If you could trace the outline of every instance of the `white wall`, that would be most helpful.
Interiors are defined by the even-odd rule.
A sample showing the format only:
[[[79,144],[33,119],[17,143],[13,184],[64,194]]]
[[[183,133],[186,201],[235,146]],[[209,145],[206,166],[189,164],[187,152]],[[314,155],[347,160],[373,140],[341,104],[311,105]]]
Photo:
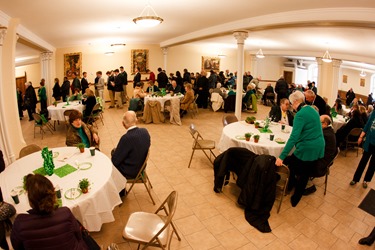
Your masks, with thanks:
[[[25,71],[26,73],[26,77],[27,81],[31,81],[32,82],[34,87],[40,86],[39,85],[41,78],[41,68],[40,63],[35,63],[37,64],[32,64],[24,66],[19,66],[15,68],[15,76],[17,77],[21,77],[25,76]]]
[[[340,81],[339,90],[343,90],[346,91],[352,88],[355,93],[367,96],[371,91],[370,89],[371,85],[371,74],[367,74],[367,76],[363,78],[365,79],[365,85],[364,87],[360,86],[360,81],[361,77],[359,76],[360,72],[360,71],[352,69],[346,68],[341,68],[339,77]],[[342,81],[343,79],[343,75],[347,75],[347,83],[343,83]]]

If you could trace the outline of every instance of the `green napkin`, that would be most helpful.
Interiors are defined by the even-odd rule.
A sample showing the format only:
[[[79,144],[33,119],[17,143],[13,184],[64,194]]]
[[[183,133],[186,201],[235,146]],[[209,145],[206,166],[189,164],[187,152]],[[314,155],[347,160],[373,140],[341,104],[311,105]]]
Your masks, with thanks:
[[[39,174],[44,176],[48,175],[47,174],[44,168],[44,167],[41,167],[33,171],[34,174]]]
[[[71,173],[75,172],[77,169],[72,166],[68,164],[67,164],[63,166],[54,170],[54,173],[61,178],[65,177],[65,176],[70,174]]]
[[[273,132],[269,129],[265,130],[264,128],[258,128],[259,132],[264,133],[271,133]]]

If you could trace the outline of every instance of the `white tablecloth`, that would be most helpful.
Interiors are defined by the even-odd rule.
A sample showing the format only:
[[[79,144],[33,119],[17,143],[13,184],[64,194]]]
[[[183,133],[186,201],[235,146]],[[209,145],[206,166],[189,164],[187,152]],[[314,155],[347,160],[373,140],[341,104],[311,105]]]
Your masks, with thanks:
[[[342,115],[337,115],[337,116],[333,118],[333,122],[332,126],[335,133],[336,133],[336,131],[340,128],[345,124],[346,124],[345,119]]]
[[[65,121],[64,114],[65,111],[71,109],[75,109],[81,112],[82,113],[85,108],[85,105],[81,104],[77,101],[72,101],[74,102],[69,102],[69,105],[65,102],[58,103],[56,107],[53,105],[51,105],[47,107],[49,114],[49,118],[51,118],[51,120],[64,121]]]
[[[274,156],[279,157],[281,153],[285,146],[285,144],[280,144],[275,141],[276,138],[281,138],[286,142],[289,138],[290,134],[293,128],[287,125],[285,131],[289,131],[289,133],[283,132],[281,130],[281,124],[272,123],[269,128],[274,136],[274,141],[271,141],[270,138],[270,133],[262,133],[252,124],[248,124],[243,121],[238,122],[232,123],[224,127],[220,140],[219,145],[219,149],[222,153],[231,147],[241,147],[246,148],[253,152],[257,154],[265,154]],[[239,138],[244,137],[245,133],[251,133],[253,134],[249,142]],[[260,135],[259,143],[255,143],[253,137],[255,133],[256,134]]]
[[[84,153],[80,153],[78,149],[74,147],[64,147],[62,148],[54,148],[52,152],[59,152],[59,156],[54,159],[55,169],[65,165],[70,164],[77,169],[76,161],[81,162],[92,162],[92,167],[87,170],[78,170],[61,178],[54,174],[51,176],[45,176],[52,182],[54,186],[59,185],[62,190],[62,205],[70,208],[75,217],[90,231],[100,231],[102,224],[114,221],[115,219],[112,213],[113,208],[122,203],[118,193],[125,187],[126,180],[116,168],[112,164],[111,160],[101,152],[97,151],[95,156],[91,156],[87,148]],[[15,205],[10,195],[12,190],[23,185],[23,177],[26,175],[43,166],[43,159],[41,155],[41,150],[18,160],[7,167],[4,172],[0,174],[0,184],[3,194],[4,200],[14,205],[18,214],[27,212],[30,208],[26,194],[19,195],[20,204]],[[69,188],[77,188],[79,181],[84,178],[88,178],[91,184],[88,194],[83,194],[75,200],[66,199],[64,194]],[[60,161],[66,156],[68,159],[64,162]]]
[[[160,102],[161,106],[161,110],[163,113],[164,109],[164,104],[167,100],[176,99],[180,100],[185,96],[183,95],[176,95],[172,96],[169,94],[166,95],[162,97],[152,97],[149,95],[144,98],[144,104],[147,105],[145,104],[149,101],[156,101]]]

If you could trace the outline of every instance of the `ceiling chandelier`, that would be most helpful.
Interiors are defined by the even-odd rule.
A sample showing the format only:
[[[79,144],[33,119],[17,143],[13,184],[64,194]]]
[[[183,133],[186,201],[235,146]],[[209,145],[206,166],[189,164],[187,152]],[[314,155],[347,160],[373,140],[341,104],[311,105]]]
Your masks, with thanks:
[[[332,61],[332,59],[329,52],[328,51],[327,49],[323,56],[322,61],[326,62],[327,63],[331,63]]]
[[[138,17],[133,19],[133,21],[134,23],[143,27],[149,28],[150,27],[154,27],[158,25],[163,22],[163,19],[157,15],[155,11],[149,3],[148,3],[141,13]]]
[[[362,77],[366,77],[366,74],[363,69],[362,69],[361,73],[359,75]]]
[[[256,52],[256,57],[261,59],[265,57],[263,53],[262,49],[259,49],[257,53]]]

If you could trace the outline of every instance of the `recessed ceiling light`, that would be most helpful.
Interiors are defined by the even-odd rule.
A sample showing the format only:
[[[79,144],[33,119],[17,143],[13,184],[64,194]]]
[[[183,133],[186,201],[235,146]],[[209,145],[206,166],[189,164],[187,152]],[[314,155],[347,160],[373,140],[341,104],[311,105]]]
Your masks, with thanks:
[[[114,44],[111,44],[111,46],[126,46],[126,44],[124,43],[118,43]]]

